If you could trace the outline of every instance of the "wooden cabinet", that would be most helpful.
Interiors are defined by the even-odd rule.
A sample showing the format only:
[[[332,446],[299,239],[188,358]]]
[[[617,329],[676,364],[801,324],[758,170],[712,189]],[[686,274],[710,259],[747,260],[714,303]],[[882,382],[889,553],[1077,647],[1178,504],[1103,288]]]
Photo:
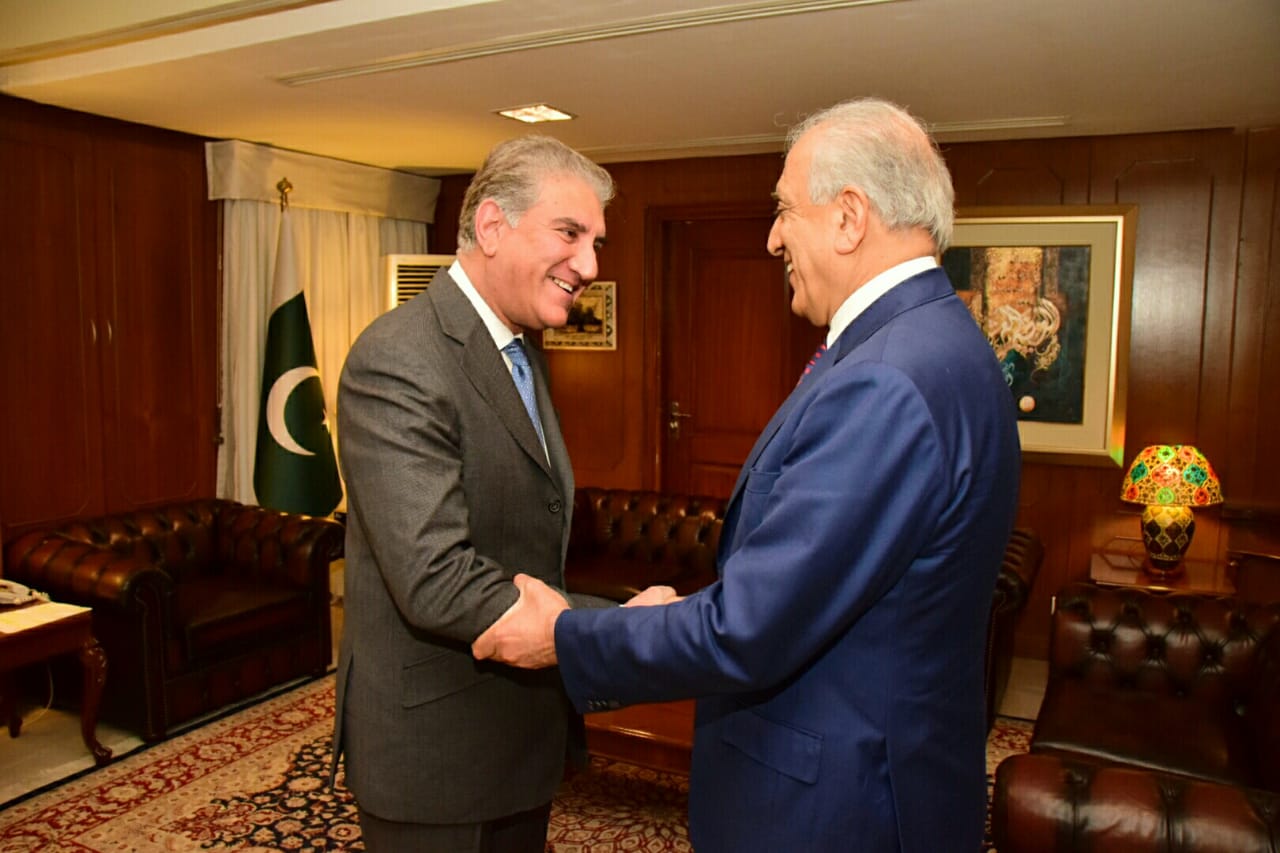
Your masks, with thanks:
[[[79,516],[138,508],[176,499],[213,495],[216,462],[217,398],[216,210],[205,194],[202,139],[0,98],[0,332],[0,510],[0,526],[7,535]]]

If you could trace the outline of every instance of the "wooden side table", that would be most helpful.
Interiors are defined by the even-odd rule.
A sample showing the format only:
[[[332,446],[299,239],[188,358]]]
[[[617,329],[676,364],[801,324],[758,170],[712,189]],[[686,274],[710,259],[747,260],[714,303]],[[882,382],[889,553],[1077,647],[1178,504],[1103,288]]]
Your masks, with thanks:
[[[1191,592],[1223,596],[1236,596],[1236,587],[1233,567],[1229,563],[1220,561],[1184,559],[1183,572],[1173,578],[1163,578],[1144,571],[1145,553],[1140,540],[1134,540],[1135,548],[1116,548],[1114,543],[1106,549],[1094,552],[1091,557],[1090,578],[1095,583],[1110,586],[1130,586],[1153,590]]]
[[[0,678],[7,682],[11,673],[24,666],[45,662],[64,654],[77,653],[83,672],[83,694],[81,706],[81,733],[85,744],[92,754],[96,765],[100,766],[112,760],[112,751],[97,740],[96,729],[102,691],[107,673],[106,656],[92,632],[90,608],[79,608],[60,618],[8,631],[0,627]],[[21,717],[11,704],[7,714],[10,737],[17,737],[21,729]],[[37,604],[16,608],[11,611],[44,606]]]

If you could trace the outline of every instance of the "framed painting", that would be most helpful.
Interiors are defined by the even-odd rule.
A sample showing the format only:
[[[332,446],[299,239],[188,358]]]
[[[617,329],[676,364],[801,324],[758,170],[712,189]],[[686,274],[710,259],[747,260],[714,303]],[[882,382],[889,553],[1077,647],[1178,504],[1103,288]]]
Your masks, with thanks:
[[[1012,208],[963,208],[958,210],[952,245],[942,256],[943,267],[993,347],[1018,410],[1019,432],[1025,459],[1071,464],[1123,465],[1128,338],[1137,207],[1109,206]]]
[[[616,350],[616,283],[612,281],[596,281],[587,287],[578,297],[570,311],[567,324],[561,328],[544,330],[542,334],[542,345],[544,349]]]

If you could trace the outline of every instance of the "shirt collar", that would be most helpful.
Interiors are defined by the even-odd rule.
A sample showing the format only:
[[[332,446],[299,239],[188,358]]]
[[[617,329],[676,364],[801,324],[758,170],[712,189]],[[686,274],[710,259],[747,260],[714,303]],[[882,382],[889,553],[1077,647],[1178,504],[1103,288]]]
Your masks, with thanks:
[[[494,342],[495,346],[500,350],[514,339],[523,336],[513,334],[509,328],[501,322],[493,310],[478,292],[460,263],[456,259],[449,268],[448,272],[477,312]]]
[[[832,345],[856,318],[878,299],[898,284],[916,275],[939,266],[934,256],[921,256],[896,265],[878,274],[853,292],[841,305],[833,315],[826,338],[827,346]]]

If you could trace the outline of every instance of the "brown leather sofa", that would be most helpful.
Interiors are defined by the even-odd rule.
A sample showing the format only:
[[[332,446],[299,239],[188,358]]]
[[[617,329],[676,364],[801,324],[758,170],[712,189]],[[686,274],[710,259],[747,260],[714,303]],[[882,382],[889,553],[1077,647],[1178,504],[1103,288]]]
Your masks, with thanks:
[[[1051,629],[1048,683],[1028,754],[1008,757],[997,770],[992,811],[992,836],[1000,853],[1090,850],[1232,851],[1277,851],[1280,847],[1280,604],[1242,604],[1232,599],[1076,583],[1058,593]]]
[[[716,580],[716,557],[726,501],[715,498],[669,494],[650,491],[580,488],[575,495],[573,523],[565,568],[568,591],[624,601],[650,585],[661,584],[672,586],[682,595],[691,593]],[[1030,529],[1016,529],[1011,536],[993,595],[986,655],[988,726],[992,723],[1009,677],[1013,655],[1013,632],[1018,615],[1025,605],[1045,552],[1038,535]]]
[[[106,653],[108,670],[103,699],[103,718],[139,732],[147,742],[164,738],[173,726],[301,676],[324,674],[331,660],[329,564],[342,555],[344,531],[336,522],[210,498],[70,523],[54,529],[26,534],[6,544],[4,566],[9,577],[49,594],[53,599],[93,607],[93,630]]]

